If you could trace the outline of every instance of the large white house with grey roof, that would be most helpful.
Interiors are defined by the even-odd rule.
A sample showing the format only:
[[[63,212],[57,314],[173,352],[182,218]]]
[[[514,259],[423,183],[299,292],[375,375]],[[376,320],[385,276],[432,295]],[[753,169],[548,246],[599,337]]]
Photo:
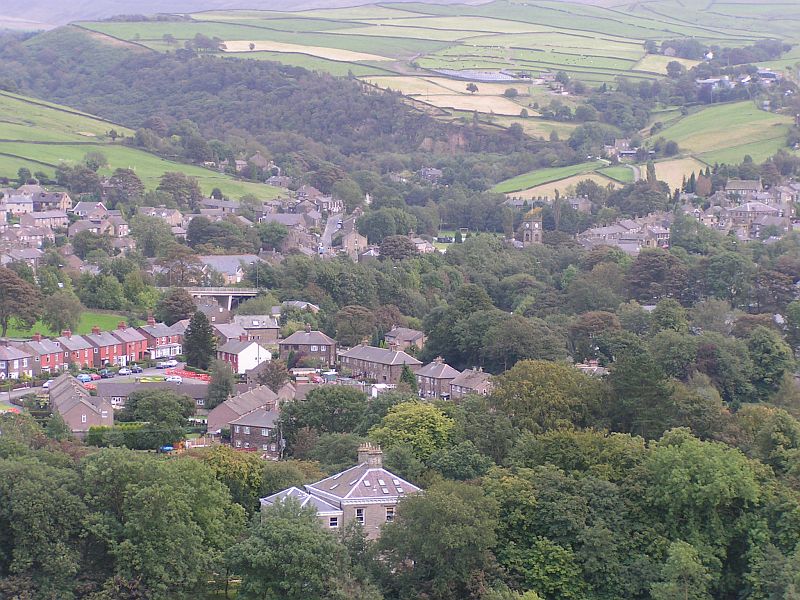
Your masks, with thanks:
[[[336,529],[355,521],[362,525],[367,536],[372,539],[379,537],[382,525],[393,520],[398,502],[405,496],[420,493],[421,489],[387,470],[382,466],[382,452],[380,447],[364,444],[358,450],[358,465],[314,483],[305,485],[304,489],[290,488],[260,500],[262,510],[291,497],[304,506],[313,506],[324,527]]]

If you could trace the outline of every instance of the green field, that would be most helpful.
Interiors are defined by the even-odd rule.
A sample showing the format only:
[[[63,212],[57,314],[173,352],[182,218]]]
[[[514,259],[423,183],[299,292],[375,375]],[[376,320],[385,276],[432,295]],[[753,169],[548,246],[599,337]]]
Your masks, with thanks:
[[[606,164],[604,161],[592,161],[574,165],[536,170],[513,178],[497,184],[491,191],[501,193],[510,193],[525,190],[547,183],[564,179],[576,175],[588,173],[596,170]]]
[[[120,314],[85,311],[82,313],[79,325],[76,331],[73,332],[81,335],[91,333],[92,327],[96,325],[104,331],[116,329],[120,321],[127,321],[128,317],[124,315]],[[7,333],[8,337],[17,338],[29,337],[34,333],[40,333],[44,336],[53,336],[60,335],[61,332],[55,332],[51,330],[40,321],[35,324],[31,330],[23,330],[15,327],[13,322]]]
[[[19,168],[25,167],[33,172],[41,171],[52,177],[59,163],[74,164],[80,162],[88,152],[101,152],[109,160],[109,167],[101,170],[100,175],[109,175],[117,168],[132,168],[148,189],[155,189],[164,172],[177,171],[197,178],[201,188],[208,195],[216,186],[227,196],[237,198],[247,194],[254,194],[261,198],[270,199],[280,195],[280,190],[267,185],[237,180],[227,175],[198,166],[169,161],[142,150],[124,145],[120,138],[115,142],[106,134],[113,129],[127,138],[134,134],[131,130],[78,111],[0,91],[0,176],[15,177]]]
[[[634,179],[634,175],[633,171],[630,167],[622,165],[618,165],[599,169],[597,172],[617,181],[623,183],[633,183]]]

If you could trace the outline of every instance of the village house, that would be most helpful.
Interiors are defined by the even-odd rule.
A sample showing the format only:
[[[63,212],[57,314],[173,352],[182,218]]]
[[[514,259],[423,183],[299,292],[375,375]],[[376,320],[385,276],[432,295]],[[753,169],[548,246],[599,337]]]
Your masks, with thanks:
[[[55,340],[61,347],[64,353],[63,364],[69,366],[74,364],[79,368],[85,368],[94,366],[94,356],[93,352],[94,346],[86,340],[83,336],[75,335],[69,330],[65,330],[59,338],[58,336]]]
[[[339,359],[341,366],[348,369],[354,378],[373,381],[377,383],[395,384],[399,383],[403,368],[406,364],[414,372],[423,363],[403,351],[391,350],[369,346],[362,344],[340,354]]]
[[[320,365],[329,368],[336,364],[336,354],[337,342],[320,331],[311,331],[308,326],[305,331],[297,331],[285,339],[279,342],[279,355],[282,361],[288,361],[290,354],[297,356],[302,356],[313,361],[318,361]]]
[[[270,409],[278,405],[278,397],[268,386],[259,386],[232,397],[218,405],[209,412],[207,419],[207,429],[210,434],[217,435],[231,423],[246,414],[258,409]]]
[[[278,408],[271,405],[270,409],[259,408],[235,419],[228,424],[230,432],[232,447],[238,450],[258,452],[262,458],[276,460],[280,457],[282,446],[277,425],[280,415]]]
[[[434,244],[422,238],[418,237],[411,237],[410,239],[415,246],[416,250],[419,254],[431,254],[436,252],[436,248]]]
[[[111,379],[104,379],[97,382],[97,395],[106,401],[116,410],[124,408],[129,396],[135,392],[139,392],[155,390],[167,390],[193,399],[196,409],[204,409],[208,393],[208,385],[200,382],[185,381],[181,383],[164,381],[150,382],[134,381],[136,382],[118,381]]]
[[[108,210],[102,202],[80,201],[72,208],[72,213],[82,219],[86,219],[94,216],[98,218],[105,218],[108,214]]]
[[[198,311],[203,312],[207,317],[210,323],[227,323],[231,322],[232,314],[230,310],[223,306],[216,300],[212,298],[196,298],[195,303]]]
[[[725,186],[725,193],[729,196],[744,196],[748,194],[760,192],[764,189],[761,180],[744,180],[730,179]]]
[[[19,379],[23,377],[32,377],[33,373],[33,357],[32,353],[24,349],[12,346],[3,341],[0,341],[0,380],[13,379]]]
[[[114,227],[108,220],[102,219],[97,220],[91,219],[77,221],[69,226],[68,231],[68,237],[72,238],[82,232],[89,232],[98,235],[112,235]]]
[[[492,384],[490,375],[486,373],[481,369],[475,370],[468,368],[450,382],[450,399],[456,401],[463,398],[468,395],[473,394],[486,396],[490,394],[492,390]]]
[[[145,206],[137,208],[137,214],[144,216],[160,218],[172,227],[178,227],[182,226],[184,217],[179,210],[163,206],[153,207],[143,207]]]
[[[93,367],[100,368],[109,365],[122,365],[126,364],[126,357],[123,350],[123,343],[109,332],[102,332],[98,326],[93,326],[91,334],[83,336],[92,346],[93,360]]]
[[[144,359],[148,349],[147,344],[147,338],[137,329],[132,327],[128,327],[125,322],[120,322],[116,330],[110,333],[120,341],[123,345],[119,364],[129,364],[141,362]]]
[[[31,354],[33,358],[33,372],[37,375],[41,373],[52,373],[62,371],[65,365],[65,353],[61,346],[57,341],[45,338],[39,333],[34,333],[31,340],[18,344],[19,348]]]
[[[213,328],[218,341],[218,345],[221,346],[231,341],[246,341],[250,339],[246,329],[235,323],[221,323],[212,325]]]
[[[262,260],[257,255],[249,254],[242,254],[240,255],[210,255],[200,256],[199,260],[204,264],[206,268],[221,274],[224,279],[225,285],[232,285],[240,283],[244,278],[247,268]]]
[[[272,359],[272,353],[254,341],[231,340],[217,349],[217,359],[227,363],[230,365],[234,373],[239,374],[243,374],[259,365]]]
[[[305,485],[302,489],[293,487],[264,498],[260,499],[262,514],[269,507],[292,498],[304,506],[314,508],[323,526],[332,530],[344,528],[354,521],[360,524],[368,539],[374,539],[378,537],[384,524],[394,521],[398,502],[406,496],[419,493],[421,489],[384,468],[382,461],[382,452],[380,448],[365,444],[358,448],[358,465],[314,483]]]
[[[182,337],[175,332],[164,323],[158,323],[151,315],[148,319],[147,325],[138,327],[138,331],[145,337],[146,341],[147,353],[150,359],[155,360],[166,358],[172,358],[182,353]]]
[[[233,318],[233,323],[244,329],[249,339],[257,342],[263,345],[272,345],[278,342],[280,327],[276,319],[269,315],[235,315]]]
[[[43,212],[50,211],[65,212],[69,211],[72,207],[73,202],[70,196],[65,192],[49,192],[42,190],[32,194],[33,206],[35,212]]]
[[[13,193],[4,197],[3,202],[6,211],[15,216],[17,216],[34,212],[34,205],[32,195]]]
[[[412,347],[422,351],[426,340],[425,334],[421,331],[403,327],[396,327],[384,335],[384,339],[387,345],[391,348],[405,351]]]
[[[20,216],[20,225],[31,227],[43,227],[53,229],[67,228],[69,222],[68,215],[64,212],[57,209],[52,211],[38,212],[28,213]]]
[[[9,250],[0,254],[0,264],[4,265],[15,263],[22,263],[26,264],[35,272],[38,268],[40,262],[45,253],[37,248],[18,248]]]
[[[67,374],[63,374],[52,382],[48,390],[51,411],[58,412],[74,435],[79,438],[84,438],[92,426],[104,426],[111,427],[114,423],[113,409],[109,402],[98,396],[92,396],[84,386],[73,377]]]
[[[460,375],[460,372],[445,363],[442,357],[437,357],[434,361],[418,369],[415,374],[417,379],[419,394],[421,398],[435,398],[450,399],[450,386],[453,380]]]

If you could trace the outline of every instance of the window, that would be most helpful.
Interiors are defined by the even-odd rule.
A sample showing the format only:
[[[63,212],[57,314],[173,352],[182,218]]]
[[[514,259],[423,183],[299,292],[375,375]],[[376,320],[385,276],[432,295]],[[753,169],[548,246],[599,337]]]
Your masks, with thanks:
[[[237,440],[236,443],[236,447],[239,448],[241,447],[241,441]]]
[[[235,433],[240,433],[240,428],[237,424],[234,429]]]
[[[364,525],[365,523],[365,509],[363,508],[356,508],[356,520],[359,524]]]
[[[93,353],[96,354],[98,353],[98,348],[96,347],[93,348]]]
[[[329,520],[329,527],[332,528],[338,528],[338,517],[330,517]]]
[[[313,352],[317,352],[318,350],[318,346],[314,345],[311,346],[311,351]]]
[[[81,423],[87,423],[87,415],[83,414],[81,416]]]
[[[266,452],[267,451],[269,450],[269,445],[267,444],[262,444],[262,450]]]
[[[392,522],[394,518],[395,508],[394,506],[389,506],[387,507],[386,508],[386,522]]]
[[[39,357],[38,355],[34,357],[35,362],[39,362]]]
[[[270,434],[270,430],[267,428],[262,428],[261,431],[261,435],[264,436],[269,436]]]
[[[245,448],[249,448],[250,446],[249,442],[245,442],[244,445]]]
[[[318,347],[321,352],[323,352],[327,351],[327,346],[323,345],[322,345]]]
[[[244,426],[243,429],[243,433],[246,434],[250,434],[250,427],[248,426]]]
[[[196,401],[196,405],[199,406],[204,406],[205,403],[205,399],[199,398]]]

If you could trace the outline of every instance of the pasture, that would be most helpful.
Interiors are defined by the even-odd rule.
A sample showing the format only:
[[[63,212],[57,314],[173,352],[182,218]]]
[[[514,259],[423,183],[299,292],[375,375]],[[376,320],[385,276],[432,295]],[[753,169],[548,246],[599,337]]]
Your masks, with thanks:
[[[532,188],[551,182],[560,180],[577,175],[592,172],[605,165],[606,163],[602,161],[591,161],[587,162],[563,167],[556,167],[544,169],[539,169],[513,178],[497,184],[491,191],[501,193],[513,193]]]
[[[591,180],[603,187],[609,187],[616,188],[622,186],[618,182],[603,175],[598,172],[591,172],[583,174],[576,175],[555,181],[550,182],[509,194],[511,196],[531,200],[539,198],[554,198],[557,190],[561,197],[574,193],[575,186],[582,181],[587,180]]]
[[[80,335],[91,333],[92,327],[96,325],[100,327],[102,331],[115,330],[120,321],[128,322],[128,316],[121,314],[104,312],[84,311],[81,315],[80,321],[77,328],[73,333]],[[8,331],[8,337],[15,338],[30,337],[31,334],[38,333],[49,337],[58,335],[62,332],[55,332],[51,330],[45,325],[41,321],[37,321],[30,330],[20,329],[13,319]]]
[[[166,160],[140,149],[122,144],[119,138],[115,143],[107,133],[112,129],[122,136],[129,137],[134,134],[131,130],[90,115],[64,107],[3,92],[0,95],[0,176],[15,177],[19,168],[24,167],[34,172],[41,171],[51,177],[61,162],[69,165],[79,163],[88,152],[100,152],[108,158],[109,166],[99,171],[100,175],[109,175],[117,168],[129,168],[135,171],[149,191],[156,188],[163,173],[170,171],[182,172],[197,179],[202,190],[208,195],[216,186],[226,195],[237,198],[247,194],[253,194],[266,199],[277,197],[281,190],[266,185],[237,180],[225,174],[197,166]]]

